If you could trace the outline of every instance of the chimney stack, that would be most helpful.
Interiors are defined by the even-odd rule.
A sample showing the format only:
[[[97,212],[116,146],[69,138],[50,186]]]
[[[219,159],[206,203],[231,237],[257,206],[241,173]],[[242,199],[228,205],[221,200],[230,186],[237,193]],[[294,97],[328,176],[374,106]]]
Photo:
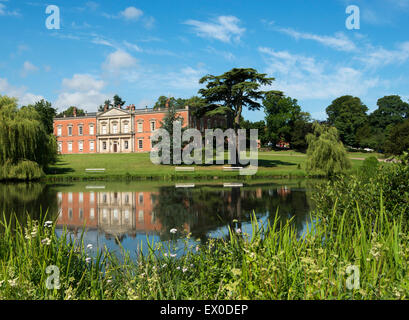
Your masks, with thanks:
[[[77,109],[75,106],[73,109],[73,113],[74,117],[77,117]]]
[[[169,105],[170,99],[169,97],[166,101],[165,107],[168,108],[169,108]]]
[[[105,104],[104,107],[104,111],[105,113],[108,109],[108,104]]]

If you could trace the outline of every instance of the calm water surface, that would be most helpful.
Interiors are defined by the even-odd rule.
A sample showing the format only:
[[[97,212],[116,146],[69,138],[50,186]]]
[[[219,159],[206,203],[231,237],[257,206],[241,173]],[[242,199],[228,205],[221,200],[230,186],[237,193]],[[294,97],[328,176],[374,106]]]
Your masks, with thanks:
[[[299,235],[304,233],[312,206],[309,194],[310,186],[308,180],[278,180],[248,184],[244,183],[242,187],[226,187],[221,183],[195,183],[195,186],[168,184],[135,182],[129,183],[115,183],[93,182],[53,185],[36,183],[24,184],[0,184],[0,210],[8,214],[15,212],[20,220],[24,221],[27,217],[38,218],[42,211],[48,210],[49,218],[57,221],[57,233],[61,235],[64,225],[75,238],[80,235],[85,224],[85,244],[93,244],[93,251],[105,246],[112,251],[119,251],[120,244],[134,256],[139,247],[146,252],[147,248],[147,241],[161,242],[172,245],[175,252],[180,254],[183,250],[183,244],[187,233],[191,233],[190,245],[199,241],[203,243],[210,238],[228,238],[229,228],[252,234],[251,217],[253,210],[260,222],[273,221],[277,213],[282,221],[292,218]],[[174,234],[170,233],[171,228],[178,231]]]

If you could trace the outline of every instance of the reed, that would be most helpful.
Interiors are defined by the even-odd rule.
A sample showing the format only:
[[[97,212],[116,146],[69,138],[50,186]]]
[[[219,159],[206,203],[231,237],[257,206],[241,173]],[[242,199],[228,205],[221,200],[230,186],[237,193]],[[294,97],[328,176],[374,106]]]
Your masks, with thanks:
[[[337,202],[324,220],[322,212],[313,212],[311,218],[313,225],[309,226],[300,239],[290,222],[283,224],[277,219],[263,226],[254,216],[252,220],[253,231],[251,236],[231,230],[229,239],[213,239],[199,246],[185,244],[183,256],[174,257],[174,247],[150,242],[148,254],[139,253],[137,260],[132,260],[128,252],[122,249],[120,255],[111,253],[104,248],[91,257],[83,240],[83,234],[77,239],[73,239],[65,229],[59,238],[55,232],[55,225],[46,222],[45,218],[38,221],[29,221],[23,226],[15,219],[1,222],[3,230],[0,239],[0,299],[7,299],[407,299],[409,291],[408,263],[409,253],[409,236],[405,213],[391,215],[386,211],[381,196],[378,213],[361,212],[358,203],[354,209],[340,211]],[[48,265],[56,265],[60,271],[60,289],[49,290],[46,285]],[[348,287],[348,279],[352,279],[359,272],[359,287],[354,288]],[[348,275],[351,265],[356,269]],[[350,281],[353,285],[357,285],[357,281]]]

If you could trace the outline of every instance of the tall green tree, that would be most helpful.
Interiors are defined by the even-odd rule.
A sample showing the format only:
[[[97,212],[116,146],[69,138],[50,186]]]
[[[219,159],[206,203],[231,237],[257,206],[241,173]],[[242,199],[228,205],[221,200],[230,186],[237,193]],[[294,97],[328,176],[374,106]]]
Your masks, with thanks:
[[[76,108],[76,112],[77,116],[83,116],[85,115],[85,111],[82,109],[77,108],[77,107],[72,106],[70,107],[64,111],[60,112],[57,116],[58,117],[73,117],[74,115],[74,108]]]
[[[391,128],[390,133],[385,143],[385,151],[389,154],[398,155],[402,155],[405,151],[409,151],[409,119],[407,119],[401,123],[397,124]]]
[[[125,103],[125,101],[120,97],[116,94],[115,96],[114,94],[113,101],[113,106],[116,107],[122,108]]]
[[[361,100],[357,97],[347,95],[335,99],[326,109],[328,117],[328,124],[334,126],[338,129],[341,140],[346,144],[350,146],[358,146],[356,138],[356,134],[358,129],[366,124],[368,120],[368,117],[366,113],[368,110],[367,106],[363,104]]]
[[[54,133],[53,132],[53,124],[54,118],[57,114],[57,112],[55,108],[53,108],[51,103],[43,99],[42,100],[37,102],[33,105],[29,105],[31,106],[37,111],[41,118],[41,120],[48,134]]]
[[[307,151],[308,144],[306,138],[308,134],[313,133],[313,125],[311,121],[311,115],[307,112],[300,112],[293,124],[292,129],[290,134],[291,140],[290,138],[291,148],[303,152]]]
[[[182,129],[182,135],[184,130],[183,125],[183,123],[184,119],[177,112],[175,106],[170,106],[172,107],[169,107],[165,116],[161,122],[160,123],[160,127],[168,132],[170,140],[169,141],[170,160],[170,164],[173,164],[173,156],[174,152],[173,143],[174,130],[173,123],[177,121],[179,121],[181,125]],[[163,154],[159,154],[160,158]]]
[[[291,143],[294,126],[295,121],[300,117],[301,108],[298,104],[297,100],[274,93],[268,93],[263,101],[263,104],[266,116],[267,135],[270,141],[274,143],[274,145],[282,139]]]
[[[262,146],[266,145],[268,142],[268,138],[267,134],[266,125],[264,121],[263,120],[255,122],[250,122],[252,121],[242,119],[240,126],[242,129],[251,130],[249,129],[254,129],[258,130],[258,135],[260,142]]]
[[[260,102],[268,92],[260,90],[261,86],[270,85],[275,79],[271,77],[267,77],[267,74],[258,73],[255,69],[249,68],[235,68],[218,76],[211,75],[207,75],[200,79],[199,84],[206,84],[206,88],[199,89],[199,92],[206,101],[207,105],[201,108],[200,114],[209,116],[220,115],[227,117],[228,126],[236,131],[240,128],[240,120],[244,108],[246,107],[250,110],[259,110],[261,106]],[[278,93],[278,91],[273,92]]]
[[[191,96],[193,97],[187,99],[181,98],[168,97],[164,96],[160,96],[156,102],[155,103],[153,108],[156,109],[162,109],[166,108],[166,106],[172,107],[177,109],[181,109],[187,106],[194,108],[196,108],[199,106],[203,105],[203,99],[197,96]]]
[[[318,124],[316,121],[313,125],[314,133],[312,134],[308,134],[307,139],[308,145],[306,167],[307,171],[311,174],[315,174],[329,176],[343,172],[351,167],[346,151],[341,141],[340,141],[338,132],[336,128]]]
[[[401,97],[397,95],[391,95],[378,99],[377,104],[378,108],[374,112],[370,114],[369,118],[371,126],[377,129],[385,130],[388,126],[397,124],[404,121],[405,119],[409,118],[409,103],[402,101]]]
[[[54,136],[48,133],[42,122],[42,117],[33,106],[29,106],[18,108],[16,99],[5,96],[0,96],[0,167],[5,168],[9,171],[13,171],[21,177],[23,177],[27,174],[28,179],[33,172],[38,172],[38,168],[43,169],[56,160],[57,154],[57,144]],[[2,175],[7,174],[7,178],[14,178],[4,171]]]

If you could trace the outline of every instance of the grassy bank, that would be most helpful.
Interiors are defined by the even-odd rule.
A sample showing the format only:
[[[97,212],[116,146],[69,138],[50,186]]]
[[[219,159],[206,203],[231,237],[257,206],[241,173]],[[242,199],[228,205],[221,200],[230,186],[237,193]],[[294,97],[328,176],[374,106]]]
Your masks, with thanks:
[[[214,240],[195,248],[185,247],[185,255],[178,259],[172,256],[172,250],[152,244],[148,255],[139,255],[138,261],[131,261],[125,251],[121,260],[104,250],[94,257],[88,257],[87,243],[71,241],[65,232],[59,239],[55,234],[53,225],[43,221],[37,222],[29,221],[27,226],[16,225],[14,229],[9,221],[3,221],[0,242],[0,299],[406,299],[409,293],[408,261],[409,255],[409,239],[407,223],[402,213],[391,219],[380,201],[380,211],[369,214],[360,211],[357,205],[353,211],[344,211],[341,215],[337,207],[325,215],[329,217],[325,222],[317,221],[313,229],[308,227],[302,239],[297,239],[296,231],[289,224],[279,225],[277,220],[266,226],[261,226],[253,218],[253,233],[251,237],[233,229],[229,241]],[[47,289],[48,265],[58,266],[60,274],[60,289]],[[348,277],[354,274],[359,269],[359,287],[348,289]],[[351,281],[352,287],[358,283]],[[349,266],[355,266],[352,272]]]
[[[256,176],[240,176],[238,172],[223,171],[223,165],[194,165],[196,172],[175,172],[174,166],[166,165],[156,165],[151,162],[148,153],[118,154],[103,154],[61,155],[57,164],[49,168],[46,179],[49,181],[70,180],[112,180],[133,179],[156,180],[207,179],[236,177],[241,179],[258,178],[291,177],[304,177],[307,175],[303,165],[306,159],[305,154],[292,151],[284,151],[282,152],[259,152],[259,159],[258,170]],[[355,158],[362,159],[371,155],[350,153],[349,155],[354,168],[358,168],[363,161],[354,159]],[[88,168],[105,168],[105,173],[88,173],[84,170]]]

